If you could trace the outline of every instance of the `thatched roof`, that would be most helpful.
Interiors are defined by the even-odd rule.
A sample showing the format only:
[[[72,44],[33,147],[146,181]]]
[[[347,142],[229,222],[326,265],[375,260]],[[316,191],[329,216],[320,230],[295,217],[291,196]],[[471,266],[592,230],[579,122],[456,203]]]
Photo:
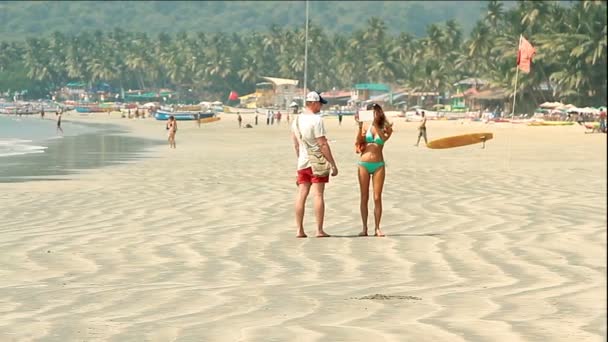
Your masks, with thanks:
[[[491,88],[489,89],[483,90],[478,93],[471,96],[472,99],[483,100],[501,100],[510,97],[510,93],[508,90],[501,88]]]

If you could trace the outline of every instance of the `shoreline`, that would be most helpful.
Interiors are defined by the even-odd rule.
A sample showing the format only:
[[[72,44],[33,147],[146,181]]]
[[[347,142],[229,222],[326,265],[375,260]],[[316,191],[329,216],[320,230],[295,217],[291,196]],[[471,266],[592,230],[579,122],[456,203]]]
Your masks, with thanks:
[[[10,183],[68,179],[74,177],[77,173],[123,163],[142,158],[150,154],[149,149],[160,142],[146,137],[137,137],[128,126],[119,124],[100,121],[93,122],[69,118],[73,120],[62,120],[62,127],[67,134],[28,139],[26,145],[43,152],[17,154],[0,157],[4,166],[0,173],[0,183]],[[79,124],[81,130],[75,134],[69,131]],[[44,118],[45,121],[55,121],[50,118]]]

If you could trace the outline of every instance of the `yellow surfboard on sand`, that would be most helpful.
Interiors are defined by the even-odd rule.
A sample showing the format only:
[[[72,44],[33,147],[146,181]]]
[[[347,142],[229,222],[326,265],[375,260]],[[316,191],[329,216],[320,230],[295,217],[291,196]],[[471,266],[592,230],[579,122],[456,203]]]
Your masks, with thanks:
[[[427,143],[426,147],[433,149],[441,149],[457,147],[469,145],[478,143],[483,142],[485,145],[485,141],[489,140],[493,138],[493,133],[470,133],[472,134],[467,134],[456,136],[447,137],[434,140]]]
[[[218,121],[220,120],[220,117],[211,117],[207,118],[199,119],[199,122],[202,123],[208,123]]]
[[[574,123],[575,122],[561,121],[541,121],[539,122],[532,122],[528,123],[528,126],[564,126],[573,125]]]

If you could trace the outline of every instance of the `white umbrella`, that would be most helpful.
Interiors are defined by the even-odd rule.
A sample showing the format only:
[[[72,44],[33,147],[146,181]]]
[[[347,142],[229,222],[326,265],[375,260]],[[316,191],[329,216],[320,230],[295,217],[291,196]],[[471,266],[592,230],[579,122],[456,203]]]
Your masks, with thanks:
[[[298,107],[298,105],[294,100],[289,106],[289,107],[294,108],[294,107]]]
[[[561,104],[563,103],[557,102],[546,102],[544,103],[543,103],[538,107],[551,109],[557,108],[565,105]]]
[[[213,101],[215,102],[210,103],[215,106],[219,106],[222,105],[222,102],[218,101]]]

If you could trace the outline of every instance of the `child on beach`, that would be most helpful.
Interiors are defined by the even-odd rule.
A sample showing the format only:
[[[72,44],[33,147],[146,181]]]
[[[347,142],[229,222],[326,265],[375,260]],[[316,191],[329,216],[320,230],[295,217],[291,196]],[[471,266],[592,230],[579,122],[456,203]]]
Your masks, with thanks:
[[[176,148],[175,136],[176,134],[177,128],[177,124],[175,119],[173,115],[171,115],[168,120],[166,127],[166,129],[168,132],[168,139],[170,147],[171,148]]]

